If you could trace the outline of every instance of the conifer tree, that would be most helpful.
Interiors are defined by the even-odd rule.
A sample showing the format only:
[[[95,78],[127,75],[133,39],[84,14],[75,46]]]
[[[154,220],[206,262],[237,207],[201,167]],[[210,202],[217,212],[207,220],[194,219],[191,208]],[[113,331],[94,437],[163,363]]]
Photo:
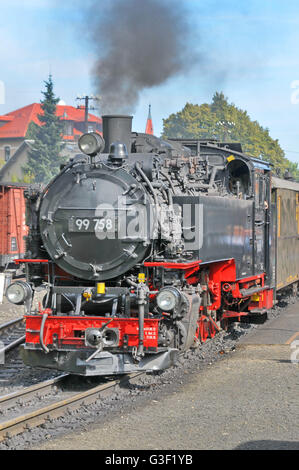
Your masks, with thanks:
[[[50,74],[47,82],[45,80],[45,91],[41,91],[45,98],[41,102],[41,106],[43,113],[38,116],[41,126],[31,122],[29,126],[26,138],[34,140],[28,153],[28,161],[26,165],[23,169],[25,174],[24,179],[29,175],[31,180],[33,174],[35,182],[42,183],[48,183],[50,179],[58,173],[60,164],[62,163],[61,152],[64,146],[62,142],[62,124],[59,118],[56,114],[56,106],[60,99],[54,96],[52,76]]]

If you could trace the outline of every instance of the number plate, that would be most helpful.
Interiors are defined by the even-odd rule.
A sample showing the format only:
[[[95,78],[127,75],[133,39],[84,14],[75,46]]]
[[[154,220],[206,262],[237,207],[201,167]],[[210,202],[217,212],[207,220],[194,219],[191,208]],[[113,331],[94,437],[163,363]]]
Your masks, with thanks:
[[[69,219],[69,232],[89,233],[100,232],[115,232],[117,224],[116,218],[105,217],[99,218],[93,217],[95,218],[75,218]]]

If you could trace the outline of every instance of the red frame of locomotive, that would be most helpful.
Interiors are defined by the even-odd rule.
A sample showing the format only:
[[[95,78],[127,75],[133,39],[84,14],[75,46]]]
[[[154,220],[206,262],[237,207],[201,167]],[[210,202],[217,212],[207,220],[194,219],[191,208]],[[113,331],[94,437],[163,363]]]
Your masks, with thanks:
[[[227,321],[231,320],[238,321],[252,313],[261,313],[273,307],[273,290],[265,285],[265,273],[240,280],[236,280],[236,268],[234,259],[217,262],[202,266],[209,269],[207,284],[203,288],[209,290],[213,300],[206,310],[203,306],[200,307],[201,315],[198,321],[198,326],[195,338],[203,342],[210,338],[214,337],[220,328],[209,313],[221,308],[222,291],[231,293],[233,298],[242,300],[251,298],[247,312],[228,310],[223,311],[222,320]],[[55,340],[58,345],[67,345],[77,348],[84,348],[84,331],[88,328],[100,328],[109,321],[109,317],[61,316],[52,315],[52,310],[48,308],[43,310],[40,304],[39,309],[40,315],[26,315],[26,344],[40,344],[40,331],[43,314],[47,314],[43,337],[44,344],[51,345]],[[119,332],[119,347],[124,348],[138,347],[138,318],[114,318],[109,324],[109,328],[117,328]],[[187,263],[163,262],[145,262],[143,266],[147,268],[160,267],[166,269],[183,270],[186,281],[190,285],[198,283],[201,266],[201,260]],[[158,337],[159,319],[144,318],[144,349],[154,351],[158,349]],[[50,263],[45,259],[19,259],[16,263]],[[251,289],[250,295],[242,295],[242,289],[246,290]],[[250,297],[256,292],[259,293],[254,300]]]

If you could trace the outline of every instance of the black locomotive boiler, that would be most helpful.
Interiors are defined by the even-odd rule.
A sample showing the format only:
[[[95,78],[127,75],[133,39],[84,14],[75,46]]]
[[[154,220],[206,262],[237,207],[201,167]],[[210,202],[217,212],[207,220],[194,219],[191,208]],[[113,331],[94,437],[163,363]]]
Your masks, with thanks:
[[[103,116],[103,138],[97,133],[84,134],[79,141],[80,154],[61,169],[60,173],[42,190],[34,186],[27,190],[27,222],[29,230],[25,263],[27,281],[14,283],[7,289],[7,296],[13,303],[25,303],[26,339],[22,354],[26,364],[57,369],[83,375],[100,375],[119,374],[142,370],[161,370],[174,364],[180,351],[195,347],[214,335],[231,321],[263,321],[269,308],[273,306],[276,289],[276,206],[271,197],[271,168],[268,163],[245,155],[239,144],[223,144],[213,141],[165,140],[131,131],[132,116]],[[43,302],[37,312],[32,309],[33,293],[42,288],[48,289]],[[293,233],[297,275],[289,278],[293,282],[299,278],[298,235]]]

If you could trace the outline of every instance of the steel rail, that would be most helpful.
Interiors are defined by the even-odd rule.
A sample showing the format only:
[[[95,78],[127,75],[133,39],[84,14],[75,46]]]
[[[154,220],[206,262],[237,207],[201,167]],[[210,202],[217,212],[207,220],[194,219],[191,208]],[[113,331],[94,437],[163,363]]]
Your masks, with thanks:
[[[55,379],[50,379],[46,381],[41,382],[9,394],[0,397],[0,408],[1,412],[14,406],[18,405],[20,400],[28,401],[33,397],[39,392],[43,392],[44,393],[50,391],[58,385],[62,381],[70,375],[66,373],[54,378]]]
[[[5,353],[13,349],[21,344],[25,342],[25,340],[26,336],[24,335],[5,346],[4,348],[0,349],[0,355]]]
[[[12,320],[6,323],[0,325],[0,332],[1,332],[19,323],[21,323],[25,320],[24,319],[23,317],[19,317],[19,318]]]
[[[15,348],[21,344],[25,342],[25,335],[23,335],[6,345],[1,349],[0,350],[0,355],[2,355]],[[24,322],[24,318],[20,316],[20,318],[15,319],[1,325],[0,326],[0,333],[4,332],[8,329]]]
[[[128,381],[128,374],[126,377],[96,386],[86,391],[78,393],[74,393],[74,395],[28,413],[9,420],[5,422],[0,423],[0,442],[15,435],[19,434],[27,430],[38,426],[46,422],[64,415],[65,412],[72,409],[76,409],[83,405],[89,404],[95,402],[98,398],[102,398],[107,395],[120,384]],[[10,393],[10,395],[0,398],[0,406],[9,400],[16,400],[18,391],[13,398]],[[129,376],[131,381],[143,374],[145,374],[145,372],[137,372]],[[26,394],[26,390],[22,390],[19,395],[25,392]],[[28,388],[31,389],[35,386]]]

